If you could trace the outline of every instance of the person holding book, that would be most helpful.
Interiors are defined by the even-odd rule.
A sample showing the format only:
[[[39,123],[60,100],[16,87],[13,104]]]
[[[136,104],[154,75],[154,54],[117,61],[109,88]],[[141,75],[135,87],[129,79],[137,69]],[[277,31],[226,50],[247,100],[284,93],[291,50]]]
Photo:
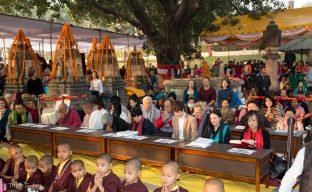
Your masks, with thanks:
[[[270,141],[270,137],[269,133],[265,128],[263,124],[263,119],[261,119],[260,113],[261,112],[252,110],[247,112],[246,117],[247,120],[245,124],[245,128],[243,132],[242,131],[241,140],[242,140],[248,143],[258,149],[270,149],[271,145]]]

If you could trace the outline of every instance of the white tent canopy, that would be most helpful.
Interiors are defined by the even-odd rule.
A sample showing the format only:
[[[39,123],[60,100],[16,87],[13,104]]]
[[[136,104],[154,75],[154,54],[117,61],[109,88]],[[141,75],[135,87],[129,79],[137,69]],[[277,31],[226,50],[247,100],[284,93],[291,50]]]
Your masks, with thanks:
[[[50,52],[50,32],[52,32],[52,51],[55,51],[55,46],[62,30],[63,24],[59,23],[52,22],[52,29],[50,26],[51,22],[47,21],[27,18],[2,14],[0,14],[0,38],[4,39],[6,47],[10,47],[16,34],[19,29],[22,29],[27,38],[29,38],[34,50],[42,50],[42,44],[44,45],[43,48],[45,52]],[[99,44],[105,35],[108,35],[115,48],[130,47],[136,46],[137,47],[141,47],[146,39],[140,39],[137,37],[129,35],[116,33],[99,29],[93,29],[75,26],[71,26],[71,30],[80,50],[85,52],[89,50],[91,47],[93,37],[97,38]],[[4,47],[4,43],[3,40],[0,40],[0,47]]]

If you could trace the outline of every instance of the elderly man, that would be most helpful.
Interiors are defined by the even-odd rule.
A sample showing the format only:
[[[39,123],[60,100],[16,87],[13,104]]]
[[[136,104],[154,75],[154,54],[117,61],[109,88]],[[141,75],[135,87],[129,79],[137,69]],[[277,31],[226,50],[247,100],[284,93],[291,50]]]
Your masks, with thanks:
[[[160,115],[160,111],[155,107],[153,106],[152,99],[150,96],[145,96],[143,99],[143,104],[141,105],[143,116],[144,118],[150,120],[154,125],[156,121],[156,120],[159,116]]]
[[[171,109],[172,100],[168,99],[164,102],[164,110],[157,119],[156,122],[156,127],[158,130],[159,128],[161,132],[158,134],[161,136],[168,137],[172,137],[172,121],[173,113]]]
[[[56,123],[57,125],[64,126],[69,126],[80,127],[81,123],[81,121],[78,113],[74,109],[70,109],[65,103],[63,103],[59,105],[58,109],[59,117]]]
[[[168,99],[169,97],[170,92],[171,94],[175,94],[175,91],[172,89],[171,89],[169,84],[166,84],[164,88],[164,90],[163,90],[159,93],[156,95],[156,98],[157,100],[161,98]]]
[[[4,95],[4,98],[8,105],[11,110],[15,109],[14,108],[13,98],[12,94],[8,93]]]
[[[204,102],[197,102],[194,106],[194,115],[196,118],[198,130],[203,130],[205,124],[207,119],[208,114],[205,110]]]
[[[11,126],[18,124],[28,123],[32,123],[32,119],[30,114],[24,110],[26,109],[24,108],[22,103],[17,102],[15,103],[14,104],[14,110],[12,110],[8,117],[8,119],[6,129],[6,133],[4,137],[9,141],[11,140],[11,136],[10,127]]]

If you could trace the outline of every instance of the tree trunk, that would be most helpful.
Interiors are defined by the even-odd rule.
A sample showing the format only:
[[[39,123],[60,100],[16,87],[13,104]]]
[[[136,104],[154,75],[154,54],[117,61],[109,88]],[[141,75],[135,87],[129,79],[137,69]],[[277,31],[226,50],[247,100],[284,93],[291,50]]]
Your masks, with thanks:
[[[167,31],[167,39],[162,39],[164,40],[159,41],[160,38],[156,38],[156,40],[151,40],[153,47],[154,48],[157,60],[157,63],[162,64],[164,64],[173,63],[174,61],[179,62],[181,59],[181,46],[182,42],[179,37],[182,36],[177,33],[177,30],[172,30],[172,29]]]

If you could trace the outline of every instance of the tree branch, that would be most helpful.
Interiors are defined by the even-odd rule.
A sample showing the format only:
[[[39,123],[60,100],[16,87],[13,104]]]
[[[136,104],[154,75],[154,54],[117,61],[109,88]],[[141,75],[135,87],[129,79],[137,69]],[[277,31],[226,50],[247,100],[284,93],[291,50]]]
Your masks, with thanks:
[[[154,42],[158,40],[164,40],[163,36],[160,33],[149,17],[144,10],[145,10],[143,6],[136,0],[124,0],[125,4],[126,2],[127,4],[138,21],[139,21],[141,25],[140,29],[150,38],[155,38],[150,40],[154,41]]]
[[[199,6],[203,3],[202,0],[183,0],[175,16],[175,21],[179,32],[183,32],[186,27],[194,16],[200,9],[201,7]]]
[[[159,1],[161,4],[163,8],[166,15],[175,14],[178,9],[177,1],[175,0],[159,0]]]
[[[125,15],[120,12],[118,12],[110,8],[105,7],[95,1],[91,1],[91,5],[92,5],[97,9],[103,12],[104,13],[112,15],[117,17],[129,23],[135,27],[139,29],[142,29],[142,25],[139,21],[135,19],[130,17],[129,15]]]

